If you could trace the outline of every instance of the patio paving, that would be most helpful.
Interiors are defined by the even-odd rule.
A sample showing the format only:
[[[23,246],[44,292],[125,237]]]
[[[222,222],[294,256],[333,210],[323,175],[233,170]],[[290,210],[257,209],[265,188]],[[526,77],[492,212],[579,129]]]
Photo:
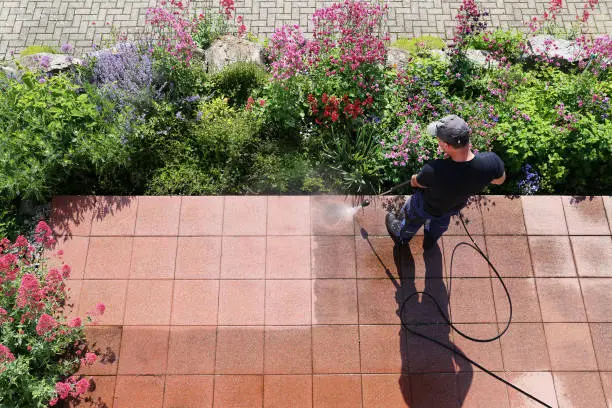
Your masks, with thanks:
[[[104,402],[108,408],[273,407],[301,408],[484,407],[538,407],[516,391],[443,348],[402,329],[400,317],[409,327],[458,349],[477,362],[554,407],[612,407],[612,197],[535,196],[516,198],[500,196],[479,196],[464,212],[471,233],[502,275],[513,301],[513,320],[508,332],[499,340],[487,343],[470,342],[449,328],[428,296],[412,297],[401,314],[400,307],[414,290],[425,290],[435,298],[460,331],[479,338],[493,337],[504,327],[510,313],[503,289],[483,259],[465,245],[456,249],[452,283],[448,279],[452,252],[457,243],[468,239],[456,219],[434,250],[422,251],[422,234],[415,237],[408,248],[395,251],[383,225],[386,199],[378,199],[351,218],[342,211],[358,201],[355,197],[309,196],[141,197],[55,197],[52,225],[59,237],[58,249],[65,250],[64,261],[72,266],[71,288],[72,314],[83,315],[100,301],[107,306],[105,314],[87,328],[88,339],[105,357],[81,373],[93,377],[96,388],[89,393],[90,402]]]

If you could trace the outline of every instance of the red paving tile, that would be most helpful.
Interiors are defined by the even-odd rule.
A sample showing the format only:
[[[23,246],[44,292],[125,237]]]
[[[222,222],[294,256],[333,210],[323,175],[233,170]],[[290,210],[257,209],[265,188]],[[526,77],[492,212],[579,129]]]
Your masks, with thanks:
[[[83,280],[65,280],[66,290],[66,306],[64,310],[65,315],[67,320],[71,320],[76,317],[81,317],[79,313],[80,299],[83,284]]]
[[[551,365],[547,351],[547,346],[545,332],[541,323],[513,323],[505,334],[500,338],[504,365],[505,369],[509,371],[541,371],[550,370]]]
[[[264,327],[233,327],[223,326],[218,328],[217,337],[215,371],[218,374],[262,374],[264,362]]]
[[[222,375],[220,376],[215,376],[214,393],[214,399],[213,408],[262,408],[263,398],[263,376],[259,375]]]
[[[608,407],[612,406],[612,372],[600,372],[600,375]]]
[[[523,236],[486,236],[487,253],[490,260],[502,277],[528,277],[533,276],[532,268],[527,238]]]
[[[311,280],[270,280],[266,282],[265,317],[265,321],[266,325],[300,325],[311,324]]]
[[[607,407],[598,372],[554,372],[553,375],[558,402],[560,408],[605,408]]]
[[[452,259],[452,277],[489,277],[489,267],[485,259],[480,256],[474,249],[466,245],[456,246],[462,242],[472,244],[470,240],[467,236],[443,236],[442,240],[444,255],[446,274],[450,274],[451,264]],[[484,253],[487,254],[487,248],[484,237],[475,235],[474,240]],[[452,256],[454,250],[454,257]]]
[[[127,407],[134,408],[163,408],[164,386],[165,381],[164,376],[135,376],[127,375],[117,377],[115,390],[114,407],[119,408]]]
[[[522,196],[521,199],[525,221],[526,228],[528,235],[564,235],[568,234],[562,200],[560,196]]]
[[[361,375],[315,375],[313,378],[313,406],[320,408],[351,408],[360,407],[362,403],[361,380]]]
[[[584,323],[544,323],[552,371],[588,371],[597,370],[597,365],[588,324]]]
[[[509,293],[512,304],[512,322],[541,322],[542,318],[536,285],[534,278],[506,278],[503,281]],[[509,320],[509,306],[508,297],[500,281],[495,277],[492,282],[496,312],[498,322],[505,323]]]
[[[411,401],[410,395],[409,378],[407,375],[390,374],[364,374],[362,377],[363,401],[363,408],[386,408],[390,407],[399,408],[408,408]]]
[[[171,317],[171,324],[178,325],[213,325],[217,324],[217,317],[219,293],[219,281],[215,280],[178,280],[174,282],[173,299]]]
[[[543,322],[585,322],[587,317],[585,311],[579,282],[577,278],[538,278],[537,285],[542,315]]]
[[[612,371],[612,323],[591,323],[589,326],[599,370],[604,371]]]
[[[93,376],[98,385],[89,394],[117,407],[284,407],[509,407],[538,406],[436,344],[401,330],[398,306],[413,290],[426,290],[444,304],[448,282],[439,278],[447,275],[452,249],[464,233],[459,225],[453,225],[442,240],[439,271],[432,271],[434,259],[428,256],[427,270],[419,236],[411,241],[409,259],[402,259],[401,270],[409,277],[398,290],[387,277],[358,228],[365,227],[374,246],[394,275],[398,274],[391,243],[384,228],[384,208],[376,203],[351,217],[341,217],[340,210],[351,208],[353,197],[317,196],[309,197],[138,197],[104,218],[95,220],[95,206],[114,205],[114,197],[81,198],[81,223],[63,222],[76,235],[56,246],[65,250],[64,261],[73,267],[73,279],[66,282],[78,307],[69,316],[84,315],[99,303],[106,303],[106,313],[86,328],[90,343],[103,352],[103,361],[80,371]],[[464,211],[473,222],[467,226],[504,276],[513,300],[513,324],[501,340],[483,344],[467,341],[442,324],[437,309],[426,296],[405,308],[407,321],[427,324],[410,327],[454,346],[492,371],[508,370],[505,377],[556,407],[603,407],[612,403],[612,342],[610,324],[612,244],[607,217],[610,197],[571,203],[568,197],[522,197],[520,201],[491,195]],[[463,246],[456,253],[454,277],[483,277],[452,280],[452,316],[459,329],[477,338],[492,337],[502,328],[509,312],[500,282],[490,282],[486,262]],[[77,206],[65,198],[61,205],[71,210]],[[507,221],[524,217],[526,224]]]
[[[526,235],[526,230],[523,215],[522,204],[521,200],[517,198],[510,198],[503,196],[486,196],[490,201],[487,206],[483,205],[481,209],[484,225],[485,234],[490,235]]]
[[[310,196],[269,196],[267,204],[268,208],[267,227],[267,235],[310,235]]]
[[[609,196],[605,196],[601,197],[603,198],[604,207],[607,217],[608,221],[608,225],[611,229],[612,232],[612,196],[608,195]]]
[[[387,232],[385,224],[385,219],[387,212],[386,207],[390,197],[380,198],[382,197],[373,196],[375,197],[364,197],[370,201],[370,205],[359,209],[355,215],[355,235],[360,235],[360,231],[362,228],[371,236],[387,236]]]
[[[358,298],[359,324],[400,324],[399,318],[397,313],[398,307],[396,300],[396,290],[393,284],[389,280],[373,279],[361,279],[357,281],[358,289]]]
[[[576,268],[574,262],[572,250],[568,236],[530,236],[529,241],[530,251],[535,277],[571,277],[576,276]]]
[[[95,316],[95,322],[101,325],[121,325],[124,321],[124,317],[126,301],[126,294],[128,281],[124,280],[84,280],[79,299],[79,310],[78,314],[84,319],[87,313],[93,312],[99,303],[105,304],[106,308],[103,316]]]
[[[598,196],[596,197],[576,197],[564,196],[562,198],[568,229],[569,235],[610,235],[610,229],[608,225],[602,198]]]
[[[164,408],[211,408],[213,403],[213,394],[214,376],[184,375],[168,375],[165,381],[164,404]]]
[[[265,281],[261,280],[220,280],[218,323],[220,325],[264,325],[264,311]]]
[[[385,270],[385,266],[393,276],[398,276],[398,271],[394,259],[394,242],[388,236],[380,237],[369,237],[370,244],[359,236],[355,236],[357,278],[387,278],[388,276]]]
[[[268,236],[266,246],[266,279],[310,279],[311,275],[310,261],[311,255],[310,242],[312,237],[308,236]]]
[[[125,318],[124,324],[129,325],[166,325],[170,324],[173,285],[173,281],[169,280],[133,280],[128,283]]]
[[[217,331],[216,326],[170,326],[170,333],[168,351],[168,361],[167,374],[214,374],[215,362],[216,339]]]
[[[612,265],[612,237],[600,236],[602,237],[592,236],[574,236],[570,237],[576,263],[578,275],[583,277],[587,276],[600,277],[612,277],[612,268],[609,266]]]
[[[162,374],[166,373],[167,365],[167,359],[169,340],[169,326],[125,326],[123,330],[119,355],[118,375],[147,375]]]
[[[51,207],[51,219],[49,224],[56,236],[86,236],[90,235],[92,222],[95,212],[96,204],[96,196],[57,196],[52,198]]]
[[[429,374],[416,374],[410,375],[412,405],[416,407],[457,408],[458,406],[459,396],[457,390],[456,379],[455,374],[435,373]]]
[[[312,339],[311,326],[273,326],[265,328],[264,374],[312,374]]]
[[[350,210],[356,205],[350,197],[338,196],[329,196],[320,195],[316,196],[311,196],[311,235],[354,235],[354,220]]]
[[[222,230],[224,197],[206,196],[208,197],[195,197],[183,196],[181,200],[179,235],[185,236],[222,235]]]
[[[88,251],[89,242],[90,238],[77,236],[70,236],[72,237],[59,238],[55,247],[54,248],[54,255],[46,255],[53,260],[51,261],[53,265],[58,266],[62,263],[69,265],[71,269],[70,279],[83,279]],[[59,250],[63,251],[63,255],[59,256],[55,255]]]
[[[182,236],[178,238],[178,245],[176,259],[175,279],[219,279],[220,275],[221,243],[221,237],[184,237]]]
[[[355,244],[355,238],[352,236],[311,236],[311,252],[312,278],[354,278],[356,275]]]
[[[266,235],[267,205],[267,201],[266,197],[243,196],[226,196],[225,199],[223,221],[223,234],[227,236],[244,235],[255,235],[259,236]]]
[[[312,376],[308,375],[266,375],[264,378],[264,406],[267,408],[312,408]]]
[[[487,323],[496,321],[495,308],[491,284],[491,279],[485,278],[468,278],[466,279],[453,279],[450,288],[450,308],[453,322],[460,323],[466,323],[470,322],[477,323]]]
[[[333,325],[329,326],[312,326],[313,367],[314,374],[358,373],[360,368],[359,341],[358,330],[358,326],[354,325]]]
[[[135,237],[132,254],[129,279],[173,279],[174,276],[177,242],[177,237]]]
[[[358,324],[357,292],[357,284],[355,279],[316,279],[312,281],[312,324]]]
[[[499,381],[495,378],[484,372],[465,373],[458,373],[457,380],[458,396],[463,399],[463,404],[459,407],[464,408],[487,408],[491,407],[502,408],[509,408],[509,400],[505,384]],[[495,374],[500,375],[500,373]]]
[[[478,196],[464,208],[461,210],[461,214],[468,230],[471,235],[483,235],[484,231],[482,213],[482,209],[487,199],[483,196]],[[448,236],[457,235],[467,237],[459,216],[453,216],[451,219],[448,230],[445,234]]]
[[[514,372],[505,374],[507,380],[514,385],[532,395],[551,407],[556,408],[558,407],[553,378],[550,372]],[[508,386],[507,389],[511,408],[535,408],[543,406],[523,394]]]
[[[503,364],[500,339],[485,343],[470,341],[454,331],[453,336],[453,344],[457,347],[467,356],[480,364],[487,369],[494,371],[503,371]],[[455,327],[467,335],[479,339],[489,339],[495,337],[504,328],[494,324],[456,324]],[[473,371],[480,371],[480,368],[474,366]]]
[[[89,366],[82,365],[78,374],[89,375],[116,375],[117,371],[119,354],[122,335],[122,326],[90,326],[85,329],[86,337],[90,351],[95,352],[99,356],[97,360],[93,365]]]
[[[222,243],[221,266],[221,279],[264,279],[266,267],[266,237],[224,237]]]
[[[400,334],[401,326],[397,325],[378,325],[374,326],[362,325],[359,328],[359,336],[361,363],[361,373],[402,373],[402,360],[400,350]]]
[[[130,263],[132,252],[132,248],[134,239],[131,237],[92,237],[89,241],[88,253],[84,276],[85,279],[128,279],[130,271]]]
[[[179,230],[179,219],[181,203],[181,197],[175,196],[140,196],[138,199],[138,212],[136,222],[135,235],[143,236],[158,235],[177,235]]]
[[[138,203],[138,197],[116,197],[108,196],[106,197],[96,197],[96,209],[92,220],[91,233],[92,236],[100,235],[104,236],[113,235],[118,235],[127,236],[134,235]]]

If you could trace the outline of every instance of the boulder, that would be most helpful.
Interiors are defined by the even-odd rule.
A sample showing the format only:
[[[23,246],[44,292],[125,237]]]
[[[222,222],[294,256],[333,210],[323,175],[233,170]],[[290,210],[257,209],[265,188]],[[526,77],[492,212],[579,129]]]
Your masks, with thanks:
[[[487,60],[490,53],[487,51],[471,49],[467,49],[466,52],[466,58],[470,61],[477,66],[485,66],[489,64],[492,66],[498,66],[499,62],[493,59]]]
[[[225,35],[214,41],[208,49],[204,52],[207,69],[210,73],[221,71],[227,65],[237,62],[252,62],[264,66],[262,46],[248,40],[231,35]]]
[[[75,64],[81,65],[83,61],[79,58],[75,58],[69,55],[46,53],[38,53],[21,57],[19,63],[25,68],[32,70],[41,70],[44,72],[56,72],[64,70]],[[41,59],[48,57],[48,64],[41,65]]]
[[[389,47],[387,51],[387,60],[386,65],[391,68],[405,69],[409,62],[410,58],[410,53],[406,50],[399,48],[393,47]]]
[[[539,56],[562,60],[570,62],[574,62],[579,49],[579,48],[575,41],[566,40],[562,39],[558,39],[549,35],[540,35],[531,37],[528,41],[527,54],[528,57],[534,57]]]

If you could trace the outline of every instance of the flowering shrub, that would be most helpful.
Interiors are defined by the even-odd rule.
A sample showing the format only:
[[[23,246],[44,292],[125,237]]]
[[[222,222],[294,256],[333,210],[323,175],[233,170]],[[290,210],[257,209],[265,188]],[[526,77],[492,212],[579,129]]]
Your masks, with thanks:
[[[331,124],[341,120],[350,122],[373,110],[377,98],[382,90],[380,82],[383,76],[383,68],[386,58],[386,47],[389,37],[381,32],[381,25],[385,18],[387,6],[375,5],[365,2],[346,0],[344,3],[337,3],[327,8],[317,10],[313,15],[314,31],[312,40],[306,40],[298,26],[284,26],[276,31],[271,39],[268,51],[273,77],[280,81],[286,80],[298,75],[308,74],[312,82],[312,90],[307,97],[310,113],[318,124]]]
[[[97,359],[97,354],[86,351],[83,321],[79,316],[67,320],[65,313],[67,296],[65,280],[70,276],[71,268],[65,264],[58,268],[50,268],[44,253],[53,247],[55,240],[48,225],[42,220],[35,229],[35,242],[30,243],[24,236],[19,236],[13,243],[4,237],[0,242],[0,402],[2,406],[21,408],[56,406],[60,400],[72,399],[77,400],[90,388],[90,380],[73,375],[81,365],[92,365]],[[101,303],[86,318],[85,322],[91,322],[94,317],[104,313],[105,306]]]

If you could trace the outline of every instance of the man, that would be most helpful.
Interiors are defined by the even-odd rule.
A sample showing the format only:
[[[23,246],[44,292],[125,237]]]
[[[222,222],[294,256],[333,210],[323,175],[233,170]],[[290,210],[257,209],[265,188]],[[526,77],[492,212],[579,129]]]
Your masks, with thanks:
[[[489,183],[500,185],[504,182],[506,177],[503,162],[495,153],[489,152],[473,154],[469,140],[471,130],[465,121],[456,115],[449,115],[436,122],[431,123],[427,129],[430,134],[437,137],[440,148],[449,158],[435,160],[426,164],[418,174],[412,175],[411,186],[419,189],[406,202],[398,217],[389,212],[386,217],[387,230],[396,244],[405,244],[414,236],[421,226],[425,224],[423,249],[430,249],[448,228],[451,216],[456,215],[467,203],[469,197],[480,192]]]

